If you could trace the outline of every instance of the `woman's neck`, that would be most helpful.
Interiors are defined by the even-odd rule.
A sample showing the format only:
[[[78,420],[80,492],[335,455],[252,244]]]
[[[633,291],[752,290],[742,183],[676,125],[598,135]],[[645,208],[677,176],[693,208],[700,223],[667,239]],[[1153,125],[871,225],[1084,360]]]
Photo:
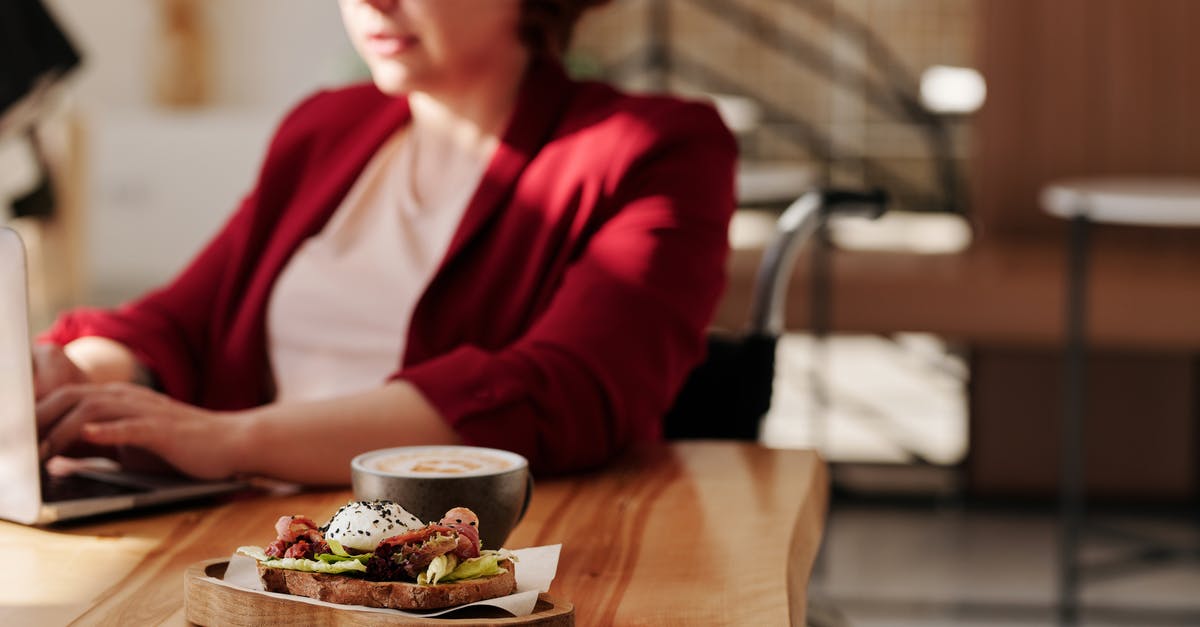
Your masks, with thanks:
[[[417,134],[448,142],[460,149],[472,150],[492,145],[503,133],[515,107],[519,89],[529,62],[529,55],[523,51],[503,60],[494,60],[492,67],[456,84],[412,93],[409,98],[412,115],[412,127]]]

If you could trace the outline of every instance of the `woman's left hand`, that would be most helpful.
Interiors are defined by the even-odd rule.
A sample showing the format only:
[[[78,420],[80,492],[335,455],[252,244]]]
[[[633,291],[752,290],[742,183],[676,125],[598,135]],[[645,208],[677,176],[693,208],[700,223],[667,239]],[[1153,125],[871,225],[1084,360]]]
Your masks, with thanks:
[[[229,477],[237,471],[238,450],[242,441],[242,423],[236,414],[205,410],[177,401],[143,386],[130,383],[66,385],[50,393],[37,403],[37,419],[41,442],[40,452],[43,460],[63,452],[80,441],[101,446],[134,447],[152,453],[184,474],[203,479],[221,479]]]

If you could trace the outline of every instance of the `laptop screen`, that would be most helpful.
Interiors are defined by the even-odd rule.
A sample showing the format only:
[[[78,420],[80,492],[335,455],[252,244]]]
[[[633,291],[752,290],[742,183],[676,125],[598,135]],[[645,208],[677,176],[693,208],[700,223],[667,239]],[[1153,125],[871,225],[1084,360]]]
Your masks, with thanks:
[[[37,520],[41,509],[35,409],[33,391],[32,360],[27,300],[28,296],[25,250],[20,239],[12,229],[0,227],[0,518],[31,524]]]

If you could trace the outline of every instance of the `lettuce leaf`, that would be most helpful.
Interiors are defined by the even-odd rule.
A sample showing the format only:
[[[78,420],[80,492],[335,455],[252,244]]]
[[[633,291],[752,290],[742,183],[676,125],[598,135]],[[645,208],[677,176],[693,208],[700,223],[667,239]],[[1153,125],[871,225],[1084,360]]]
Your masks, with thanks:
[[[336,574],[352,572],[366,572],[367,568],[364,562],[354,558],[347,558],[325,554],[317,557],[339,557],[340,561],[313,560],[296,558],[270,558],[260,547],[246,546],[238,548],[238,552],[252,557],[267,567],[308,572],[331,574]]]
[[[267,561],[272,558],[267,556],[263,548],[256,546],[243,546],[238,548],[236,552],[249,556],[261,562]]]
[[[350,556],[345,556],[334,554],[327,553],[315,555],[316,560],[327,563],[336,563],[344,561],[356,561],[365,565],[366,563],[373,555],[372,553],[368,553]]]
[[[331,538],[326,538],[326,543],[330,548],[331,551],[334,555],[346,557],[351,557],[349,553],[344,548],[342,544],[338,540]]]
[[[367,561],[373,556],[373,553],[364,553],[356,555],[350,555],[339,541],[332,539],[327,539],[326,542],[330,547],[331,553],[316,554],[315,559],[319,561],[332,564],[347,560],[355,560],[365,565]]]
[[[458,558],[452,554],[443,554],[433,559],[426,571],[419,574],[417,580],[418,585],[435,585],[457,567],[458,563]]]
[[[447,554],[434,559],[425,572],[419,574],[417,584],[422,585],[431,585],[493,576],[505,573],[507,569],[500,567],[499,562],[508,559],[515,561],[515,556],[507,550],[486,550],[478,557],[459,562],[453,555]],[[331,574],[367,571],[366,562],[372,554],[348,555],[342,546],[331,544],[329,549],[335,553],[318,555],[316,560],[292,558],[273,558],[266,555],[264,549],[254,546],[241,546],[237,552],[247,555],[262,563],[265,567]]]
[[[441,577],[438,581],[445,583],[470,579],[494,576],[508,572],[507,570],[499,566],[499,562],[505,559],[514,559],[509,551],[490,551],[485,551],[478,557],[465,560],[447,574]]]

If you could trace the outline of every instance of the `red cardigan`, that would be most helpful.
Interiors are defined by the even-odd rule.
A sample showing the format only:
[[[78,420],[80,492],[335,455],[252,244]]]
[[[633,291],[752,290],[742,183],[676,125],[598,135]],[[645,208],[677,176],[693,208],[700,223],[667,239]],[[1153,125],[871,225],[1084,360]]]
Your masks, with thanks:
[[[438,270],[413,313],[405,355],[392,376],[415,384],[467,443],[514,450],[530,458],[536,472],[564,472],[600,465],[635,440],[661,438],[660,420],[691,368],[703,358],[706,329],[724,285],[728,222],[733,211],[735,142],[711,107],[660,97],[629,97],[601,84],[571,82],[557,65],[538,64],[527,73],[515,114]],[[79,310],[63,315],[41,339],[62,344],[87,334],[112,338],[130,347],[172,397],[216,410],[243,409],[272,402],[273,392],[265,335],[265,310],[274,282],[298,245],[321,230],[377,148],[410,118],[407,103],[366,85],[317,94],[300,104],[283,122],[271,144],[255,188],[217,236],[172,283],[114,311]]]

